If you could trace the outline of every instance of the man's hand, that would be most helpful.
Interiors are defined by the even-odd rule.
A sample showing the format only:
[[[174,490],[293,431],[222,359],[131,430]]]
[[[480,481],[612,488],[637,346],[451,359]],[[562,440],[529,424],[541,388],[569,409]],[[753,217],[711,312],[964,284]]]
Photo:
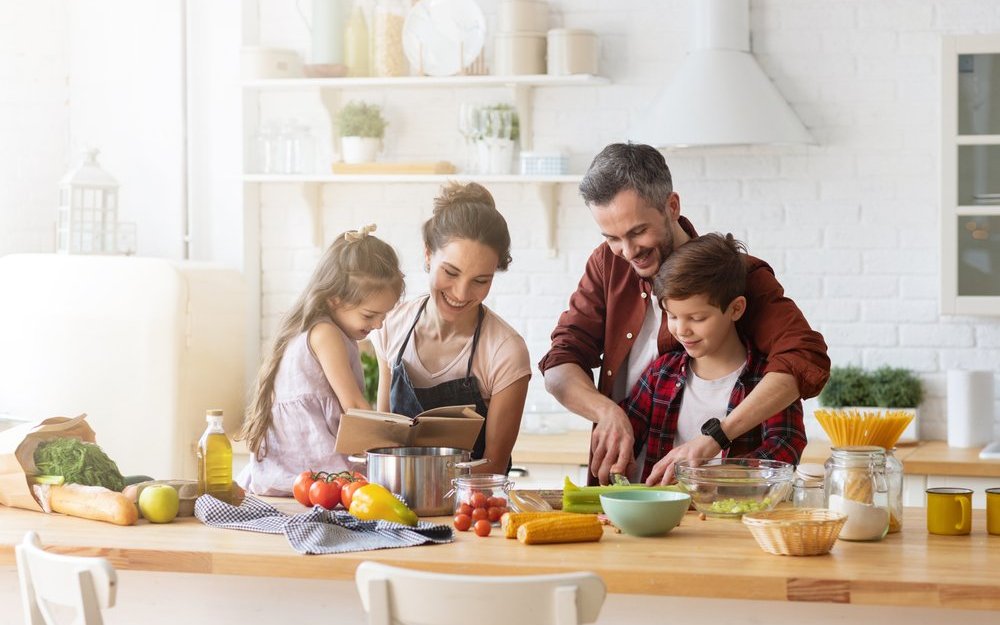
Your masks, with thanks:
[[[654,465],[649,476],[646,481],[646,485],[650,486],[671,484],[675,479],[674,464],[682,460],[702,460],[715,457],[722,449],[711,436],[701,435],[691,441],[674,448],[670,452]]]
[[[631,424],[624,412],[616,405],[612,405],[610,410],[604,413],[597,422],[591,437],[592,458],[590,468],[591,473],[596,476],[602,486],[609,483],[611,473],[620,473],[630,475],[635,465],[633,452],[634,436]]]

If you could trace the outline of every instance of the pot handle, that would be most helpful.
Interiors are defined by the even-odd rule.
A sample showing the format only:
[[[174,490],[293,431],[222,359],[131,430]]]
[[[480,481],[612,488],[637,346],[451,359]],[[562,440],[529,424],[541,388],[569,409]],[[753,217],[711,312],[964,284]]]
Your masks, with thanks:
[[[361,456],[349,455],[347,459],[351,462],[361,464],[367,464],[367,456]]]
[[[454,463],[452,466],[456,468],[464,469],[469,468],[487,463],[489,460],[485,458],[470,461]]]

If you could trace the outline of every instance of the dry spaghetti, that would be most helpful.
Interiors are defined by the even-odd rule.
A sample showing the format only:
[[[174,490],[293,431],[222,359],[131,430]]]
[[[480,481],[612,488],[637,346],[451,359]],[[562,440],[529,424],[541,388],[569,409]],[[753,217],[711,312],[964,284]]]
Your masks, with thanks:
[[[913,418],[913,413],[899,411],[816,410],[814,415],[835,446],[874,445],[889,449],[893,447]]]

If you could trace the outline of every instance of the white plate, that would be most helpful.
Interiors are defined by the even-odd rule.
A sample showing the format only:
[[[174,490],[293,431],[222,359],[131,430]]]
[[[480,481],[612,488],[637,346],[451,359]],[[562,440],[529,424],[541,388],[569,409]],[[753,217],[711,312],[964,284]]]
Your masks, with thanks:
[[[420,0],[408,13],[403,30],[403,45],[406,56],[412,66],[431,76],[447,76],[457,74],[476,59],[483,47],[486,29],[484,15],[474,0]]]

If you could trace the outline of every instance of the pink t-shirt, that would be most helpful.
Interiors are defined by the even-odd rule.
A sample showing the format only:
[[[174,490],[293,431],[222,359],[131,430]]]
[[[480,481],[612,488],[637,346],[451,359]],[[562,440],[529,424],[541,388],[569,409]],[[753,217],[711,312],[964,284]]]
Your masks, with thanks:
[[[290,341],[283,355],[275,381],[271,425],[266,434],[267,456],[259,462],[253,457],[236,480],[242,487],[255,494],[271,496],[290,496],[295,477],[305,470],[336,472],[349,469],[347,456],[334,452],[342,408],[308,342],[308,331],[300,334]],[[344,342],[353,373],[360,388],[364,388],[363,374],[357,343],[339,330],[340,336]]]
[[[479,341],[473,361],[472,373],[477,378],[483,398],[488,405],[491,397],[519,379],[531,375],[530,357],[525,341],[514,329],[488,308],[484,307],[485,311]],[[426,297],[420,296],[396,307],[385,320],[382,328],[369,335],[376,353],[392,366],[405,337]],[[472,344],[472,337],[467,338],[459,354],[439,371],[428,371],[416,353],[415,341],[412,336],[403,354],[403,358],[410,381],[416,388],[428,388],[444,382],[465,377]],[[421,351],[435,349],[439,345],[429,341],[422,341]]]

